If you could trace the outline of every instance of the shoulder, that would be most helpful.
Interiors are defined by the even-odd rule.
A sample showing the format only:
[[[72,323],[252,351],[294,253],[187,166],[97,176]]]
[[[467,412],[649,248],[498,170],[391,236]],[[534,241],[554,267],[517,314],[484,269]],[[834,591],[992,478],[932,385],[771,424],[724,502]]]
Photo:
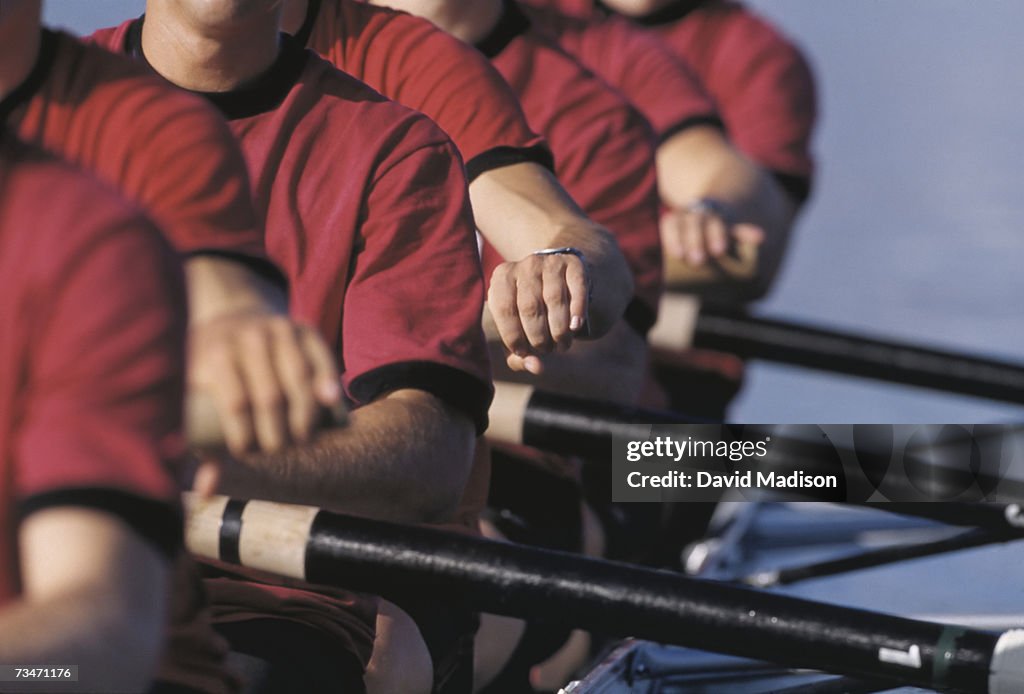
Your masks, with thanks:
[[[0,216],[4,251],[5,255],[18,257],[20,265],[32,265],[43,278],[62,272],[64,267],[94,249],[113,249],[123,245],[147,247],[168,259],[173,255],[162,236],[141,212],[104,185],[85,173],[34,148],[4,137],[0,146],[0,168],[4,172],[0,184]]]

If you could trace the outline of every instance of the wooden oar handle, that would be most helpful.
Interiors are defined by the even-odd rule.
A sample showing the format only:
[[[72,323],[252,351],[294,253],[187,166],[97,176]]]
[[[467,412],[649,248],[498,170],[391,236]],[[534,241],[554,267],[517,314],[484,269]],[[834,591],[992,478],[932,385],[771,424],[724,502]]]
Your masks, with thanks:
[[[750,282],[756,279],[759,270],[758,263],[760,248],[759,244],[737,242],[728,254],[710,259],[698,266],[665,255],[663,263],[664,282],[667,290],[698,294],[726,284]]]

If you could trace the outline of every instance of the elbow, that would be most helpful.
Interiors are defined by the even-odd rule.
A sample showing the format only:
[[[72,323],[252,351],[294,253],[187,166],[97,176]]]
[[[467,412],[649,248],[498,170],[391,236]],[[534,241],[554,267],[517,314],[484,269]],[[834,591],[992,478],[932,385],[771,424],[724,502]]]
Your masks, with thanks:
[[[457,515],[475,463],[476,441],[475,427],[469,417],[440,402],[435,402],[441,422],[420,452],[419,460],[410,461],[417,474],[405,476],[396,493],[396,507],[404,508],[407,516],[403,521],[412,523],[439,524],[450,522]]]

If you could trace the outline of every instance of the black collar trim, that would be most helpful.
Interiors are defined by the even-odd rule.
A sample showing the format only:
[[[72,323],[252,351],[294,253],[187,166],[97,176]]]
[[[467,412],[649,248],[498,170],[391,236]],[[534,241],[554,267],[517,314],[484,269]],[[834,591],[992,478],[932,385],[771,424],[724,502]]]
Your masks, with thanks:
[[[516,38],[530,29],[531,22],[518,6],[515,0],[504,0],[502,14],[497,23],[488,35],[476,43],[475,47],[488,58],[492,59],[496,57]]]
[[[646,26],[656,26],[674,23],[682,19],[703,4],[707,0],[674,0],[676,1],[661,9],[641,17],[631,17],[630,19],[638,24]],[[607,12],[612,12],[601,1],[597,0],[596,5],[601,9]]]
[[[44,28],[41,32],[39,52],[35,63],[25,80],[0,101],[0,123],[6,123],[17,108],[26,103],[38,92],[49,76],[55,61],[58,49],[59,39],[56,33]]]
[[[308,0],[306,15],[303,23],[295,35],[295,39],[298,44],[303,47],[307,47],[320,12],[321,4],[321,0]]]
[[[310,55],[291,35],[281,34],[281,46],[279,55],[274,64],[265,72],[248,83],[234,90],[223,92],[192,92],[204,98],[220,110],[228,120],[246,118],[269,112],[277,109],[299,79]],[[144,15],[131,24],[126,39],[126,51],[149,65],[142,50],[141,35]]]

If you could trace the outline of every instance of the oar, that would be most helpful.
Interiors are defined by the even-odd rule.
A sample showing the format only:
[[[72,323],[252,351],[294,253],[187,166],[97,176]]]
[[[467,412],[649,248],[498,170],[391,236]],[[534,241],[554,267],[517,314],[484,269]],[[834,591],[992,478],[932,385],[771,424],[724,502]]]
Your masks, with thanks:
[[[254,501],[248,503],[219,497],[208,500],[188,499],[187,543],[194,553],[316,583],[370,591],[394,600],[411,591],[479,611],[525,618],[557,619],[570,626],[779,663],[917,686],[983,694],[1004,694],[1024,692],[1024,630],[990,633],[808,601],[605,561],[334,514],[309,508]]]
[[[805,324],[762,317],[754,317],[726,309],[704,305],[696,322],[693,342],[696,347],[719,350],[747,357],[820,370],[916,386],[1024,405],[1024,365],[935,349],[910,343],[866,337],[853,333],[815,327]]]
[[[823,431],[815,426],[795,427],[783,425],[733,425],[704,422],[673,412],[652,410],[545,392],[520,384],[498,383],[491,413],[492,428],[487,437],[500,442],[530,446],[555,454],[580,456],[592,462],[606,464],[612,459],[614,439],[638,441],[679,435],[678,424],[704,424],[701,434],[726,439],[756,440],[771,437],[767,456],[760,459],[742,461],[742,466],[785,474],[797,471],[811,475],[842,474],[850,494],[846,499],[836,499],[836,493],[826,490],[816,498],[826,500],[866,501],[877,487],[892,501],[916,501],[953,499],[972,485],[990,495],[995,490],[1003,501],[1024,500],[1024,481],[1012,477],[998,467],[1001,461],[983,459],[972,469],[971,460],[941,455],[948,446],[956,453],[964,443],[960,438],[944,438],[941,429],[933,442],[924,428],[906,449],[903,461],[913,464],[917,487],[908,476],[890,472],[890,454],[880,455],[863,436],[856,450],[825,438]],[[1013,430],[1008,427],[1001,432],[988,427],[984,435],[993,443]],[[700,469],[701,461],[684,457],[679,468]],[[948,465],[934,464],[935,459],[951,458]],[[805,497],[808,490],[786,489]]]

